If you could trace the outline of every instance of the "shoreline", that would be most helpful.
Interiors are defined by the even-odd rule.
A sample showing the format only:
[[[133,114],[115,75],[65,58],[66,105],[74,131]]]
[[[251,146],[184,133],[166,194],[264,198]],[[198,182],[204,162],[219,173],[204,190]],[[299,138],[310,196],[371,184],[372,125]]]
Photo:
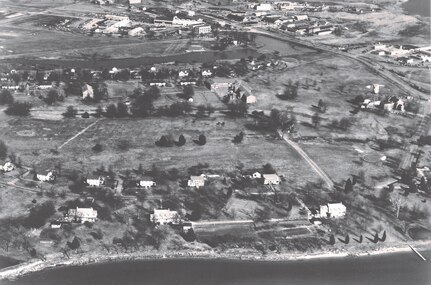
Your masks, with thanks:
[[[354,252],[340,251],[338,248],[333,251],[322,251],[314,253],[280,253],[282,254],[271,253],[264,255],[256,253],[241,254],[235,253],[208,251],[192,251],[186,250],[170,251],[162,253],[155,250],[129,253],[123,253],[103,255],[99,253],[95,256],[86,254],[73,256],[69,259],[65,260],[62,254],[54,254],[46,256],[48,261],[35,260],[22,263],[17,265],[4,268],[0,270],[0,280],[14,280],[25,275],[44,271],[62,267],[77,266],[83,266],[110,263],[146,261],[193,259],[230,261],[251,262],[288,262],[335,258],[344,258],[348,257],[355,258],[388,254],[393,254],[412,251],[409,245],[415,246],[419,250],[431,250],[431,240],[425,241],[413,241],[409,244],[405,243],[399,243],[372,250],[359,250]]]

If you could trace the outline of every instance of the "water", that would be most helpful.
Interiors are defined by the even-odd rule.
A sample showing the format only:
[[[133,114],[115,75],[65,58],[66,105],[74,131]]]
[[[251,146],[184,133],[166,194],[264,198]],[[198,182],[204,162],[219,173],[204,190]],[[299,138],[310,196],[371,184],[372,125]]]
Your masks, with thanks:
[[[98,285],[120,284],[125,285],[145,284],[154,285],[214,285],[218,284],[235,285],[256,285],[317,284],[321,285],[328,284],[377,284],[381,285],[386,284],[431,284],[431,263],[422,261],[412,252],[387,255],[362,257],[358,258],[339,258],[289,262],[249,262],[214,260],[164,260],[128,262],[92,265],[77,267],[67,267],[50,270],[33,274],[5,284],[12,285],[40,284],[47,285],[67,284]],[[431,251],[421,253],[427,258],[431,258]]]
[[[419,15],[427,17],[430,17],[431,9],[430,0],[408,0],[407,2],[402,5],[403,9],[405,10],[407,14],[412,15]]]

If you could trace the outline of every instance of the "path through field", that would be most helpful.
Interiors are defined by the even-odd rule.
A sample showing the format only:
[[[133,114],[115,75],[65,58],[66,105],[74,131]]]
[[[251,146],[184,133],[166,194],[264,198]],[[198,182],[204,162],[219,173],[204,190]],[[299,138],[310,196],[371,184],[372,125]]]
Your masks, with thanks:
[[[304,160],[306,160],[311,167],[325,182],[330,189],[334,188],[334,184],[327,174],[311,159],[299,145],[291,140],[285,135],[280,132],[282,131],[278,131],[280,136],[296,151],[302,156]]]
[[[60,146],[59,145],[58,150],[60,150],[62,148],[70,142],[75,139],[79,136],[84,133],[90,128],[95,125],[95,124],[101,120],[102,119],[99,119],[97,120],[85,128],[69,139]]]

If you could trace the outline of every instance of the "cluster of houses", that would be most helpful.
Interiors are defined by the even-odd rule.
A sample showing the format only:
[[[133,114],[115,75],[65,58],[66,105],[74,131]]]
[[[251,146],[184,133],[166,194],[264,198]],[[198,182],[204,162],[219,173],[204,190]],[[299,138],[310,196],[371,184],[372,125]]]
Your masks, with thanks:
[[[378,100],[366,99],[362,102],[361,107],[362,109],[377,110],[384,110],[390,112],[397,112],[404,113],[405,111],[405,103],[402,99],[395,96],[392,96],[388,98],[383,100]]]
[[[133,37],[139,37],[146,36],[150,33],[152,35],[159,33],[181,35],[185,31],[193,32],[197,35],[204,35],[212,33],[212,27],[201,18],[197,17],[195,11],[189,10],[173,10],[157,7],[149,8],[139,5],[135,5],[140,3],[131,3],[130,11],[139,13],[139,17],[134,17],[132,21],[129,16],[123,15],[104,15],[98,18],[94,18],[84,22],[79,26],[82,30],[89,32],[113,35],[127,35]]]
[[[387,56],[392,58],[403,64],[413,65],[417,65],[431,63],[431,46],[423,47],[419,47],[408,45],[388,45],[379,43],[373,46],[371,53],[376,54],[380,56]]]

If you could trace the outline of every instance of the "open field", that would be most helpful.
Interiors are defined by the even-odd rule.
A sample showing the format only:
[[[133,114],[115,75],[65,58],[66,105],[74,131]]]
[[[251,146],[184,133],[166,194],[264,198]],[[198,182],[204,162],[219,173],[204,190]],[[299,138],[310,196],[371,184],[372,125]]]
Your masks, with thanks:
[[[213,118],[201,120],[185,117],[180,120],[166,118],[102,120],[89,130],[72,141],[61,150],[59,155],[52,154],[50,150],[59,146],[86,126],[90,124],[94,119],[78,119],[65,120],[60,124],[56,121],[34,120],[30,118],[16,119],[11,119],[3,123],[1,136],[8,144],[14,152],[19,153],[26,165],[36,164],[41,169],[48,169],[56,162],[62,161],[64,168],[80,170],[85,173],[91,172],[102,164],[106,166],[111,165],[117,170],[135,168],[141,163],[147,168],[154,164],[161,167],[184,169],[200,162],[208,162],[213,169],[223,169],[227,171],[234,169],[239,163],[243,163],[246,168],[258,167],[270,161],[276,170],[290,182],[281,187],[290,187],[290,183],[302,183],[309,180],[314,180],[314,175],[307,167],[295,152],[288,147],[283,141],[276,139],[271,135],[263,136],[243,129],[244,119],[230,120],[213,115]],[[158,147],[153,143],[163,135],[171,135],[176,138],[183,133],[188,143],[180,149],[176,146],[165,148]],[[203,146],[197,146],[191,141],[203,133],[207,136],[207,144]],[[243,144],[235,145],[231,141],[240,131],[244,131],[246,135]],[[126,140],[130,142],[130,151],[120,151],[117,146],[120,140]],[[98,142],[104,146],[104,151],[97,155],[90,149]],[[18,133],[23,130],[32,131],[36,134],[32,137],[25,137],[25,141]],[[225,121],[225,127],[216,126],[217,121]]]

